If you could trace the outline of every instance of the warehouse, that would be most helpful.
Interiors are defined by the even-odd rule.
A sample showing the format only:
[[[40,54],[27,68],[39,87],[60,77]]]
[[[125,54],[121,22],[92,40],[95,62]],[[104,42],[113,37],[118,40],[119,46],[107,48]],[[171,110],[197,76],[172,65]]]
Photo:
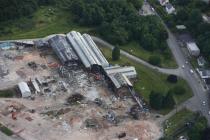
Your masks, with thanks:
[[[105,74],[110,84],[112,89],[118,94],[121,96],[125,95],[125,94],[129,93],[128,88],[128,87],[132,88],[133,86],[129,79],[131,79],[136,78],[137,74],[135,68],[133,67],[121,67],[117,65],[118,66],[113,66],[104,68]]]
[[[62,64],[66,64],[70,62],[73,62],[78,60],[78,58],[74,51],[71,47],[69,43],[67,42],[66,38],[62,36],[57,35],[53,37],[48,40],[48,41],[50,45],[53,49],[56,54],[59,58],[62,63]]]
[[[100,51],[97,47],[96,45],[91,38],[91,37],[86,34],[85,34],[82,36],[79,32],[73,31],[69,33],[68,32],[67,37],[72,46],[76,52],[77,54],[80,58],[85,67],[88,68],[93,69],[94,65],[95,66],[107,67],[109,64]]]
[[[190,55],[195,56],[196,56],[196,57],[200,55],[200,50],[197,45],[193,42],[189,42],[188,44],[187,42],[187,48],[190,54]]]
[[[20,82],[18,85],[18,87],[20,91],[21,95],[23,98],[30,97],[31,96],[31,92],[26,82]]]

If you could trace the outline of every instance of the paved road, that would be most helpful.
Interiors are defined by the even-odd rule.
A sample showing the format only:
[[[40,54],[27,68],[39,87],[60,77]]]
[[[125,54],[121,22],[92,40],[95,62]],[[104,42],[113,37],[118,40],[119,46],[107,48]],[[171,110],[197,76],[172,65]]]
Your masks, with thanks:
[[[193,69],[191,64],[187,64],[185,63],[189,61],[188,59],[184,54],[181,49],[176,38],[173,34],[165,24],[161,17],[159,16],[157,12],[155,12],[156,14],[161,20],[167,31],[169,35],[169,37],[167,41],[168,45],[172,52],[174,56],[179,67],[185,66],[185,68],[180,70],[181,74],[181,78],[182,77],[187,81],[193,92],[194,96],[180,106],[185,106],[189,109],[193,111],[198,111],[202,113],[207,119],[210,126],[209,103],[209,91],[204,89],[204,86],[200,80],[200,79],[197,73],[194,72],[194,74],[190,73],[190,70]],[[205,102],[205,104],[202,103]]]
[[[168,69],[162,68],[152,65],[145,61],[139,58],[132,55],[125,51],[121,50],[120,53],[125,56],[134,61],[150,68],[158,71],[159,72],[166,74],[172,74],[176,75],[181,76],[180,69],[181,68],[175,69]],[[103,47],[107,47],[111,49],[115,48],[114,47],[114,46],[103,40],[97,37],[93,36],[91,36],[94,41],[99,44]]]

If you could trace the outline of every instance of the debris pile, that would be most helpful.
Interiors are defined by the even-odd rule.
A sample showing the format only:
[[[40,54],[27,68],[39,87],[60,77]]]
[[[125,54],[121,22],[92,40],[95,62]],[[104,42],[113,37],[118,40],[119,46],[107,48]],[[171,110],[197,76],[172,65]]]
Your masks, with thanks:
[[[79,102],[83,100],[84,98],[84,96],[78,93],[76,93],[72,95],[67,99],[67,102],[70,104],[74,104]]]

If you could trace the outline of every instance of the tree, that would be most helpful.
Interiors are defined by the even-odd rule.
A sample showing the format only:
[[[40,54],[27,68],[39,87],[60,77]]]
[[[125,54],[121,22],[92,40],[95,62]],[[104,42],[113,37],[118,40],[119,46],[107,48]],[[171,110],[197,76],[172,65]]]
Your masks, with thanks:
[[[173,96],[173,93],[169,92],[171,91],[169,90],[163,101],[163,106],[166,108],[171,108],[169,109],[173,108],[176,103]]]
[[[200,117],[199,116],[198,121],[196,121],[194,125],[188,132],[189,133],[187,133],[190,140],[201,140],[202,136],[202,132],[207,128],[207,121],[205,117]]]
[[[134,7],[138,10],[142,7],[143,3],[143,0],[126,0],[131,3],[132,3]]]
[[[175,86],[172,90],[171,88],[170,92],[177,95],[181,95],[185,94],[186,91],[184,87],[180,85]]]
[[[177,83],[178,79],[176,75],[170,75],[167,77],[167,81],[171,83]]]
[[[120,56],[120,50],[118,46],[114,47],[114,49],[112,51],[112,60],[117,61],[115,60],[119,60]]]
[[[151,107],[157,110],[160,110],[162,108],[163,104],[163,102],[164,96],[160,93],[152,91],[149,96],[149,100],[150,104]]]
[[[210,140],[210,128],[209,127],[205,129],[202,133],[202,139],[200,140]]]
[[[160,66],[161,64],[161,58],[158,56],[150,56],[149,59],[149,63],[153,65]]]

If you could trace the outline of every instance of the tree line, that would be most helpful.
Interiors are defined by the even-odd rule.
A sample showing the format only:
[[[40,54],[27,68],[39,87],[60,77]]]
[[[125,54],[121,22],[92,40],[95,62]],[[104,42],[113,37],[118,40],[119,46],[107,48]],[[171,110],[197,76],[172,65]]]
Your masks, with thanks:
[[[159,50],[164,51],[167,47],[165,40],[169,37],[166,31],[158,18],[154,16],[146,16],[148,17],[139,16],[138,13],[139,7],[140,9],[144,0],[105,0],[107,1],[101,0],[66,0],[69,5],[67,8],[70,12],[74,14],[75,18],[75,22],[81,25],[85,26],[96,27],[95,32],[106,40],[116,45],[123,45],[131,41],[137,41],[145,49],[150,51]]]
[[[1,22],[13,19],[19,18],[24,16],[28,16],[32,14],[37,10],[38,6],[51,4],[55,3],[55,0],[0,0],[0,22]]]

